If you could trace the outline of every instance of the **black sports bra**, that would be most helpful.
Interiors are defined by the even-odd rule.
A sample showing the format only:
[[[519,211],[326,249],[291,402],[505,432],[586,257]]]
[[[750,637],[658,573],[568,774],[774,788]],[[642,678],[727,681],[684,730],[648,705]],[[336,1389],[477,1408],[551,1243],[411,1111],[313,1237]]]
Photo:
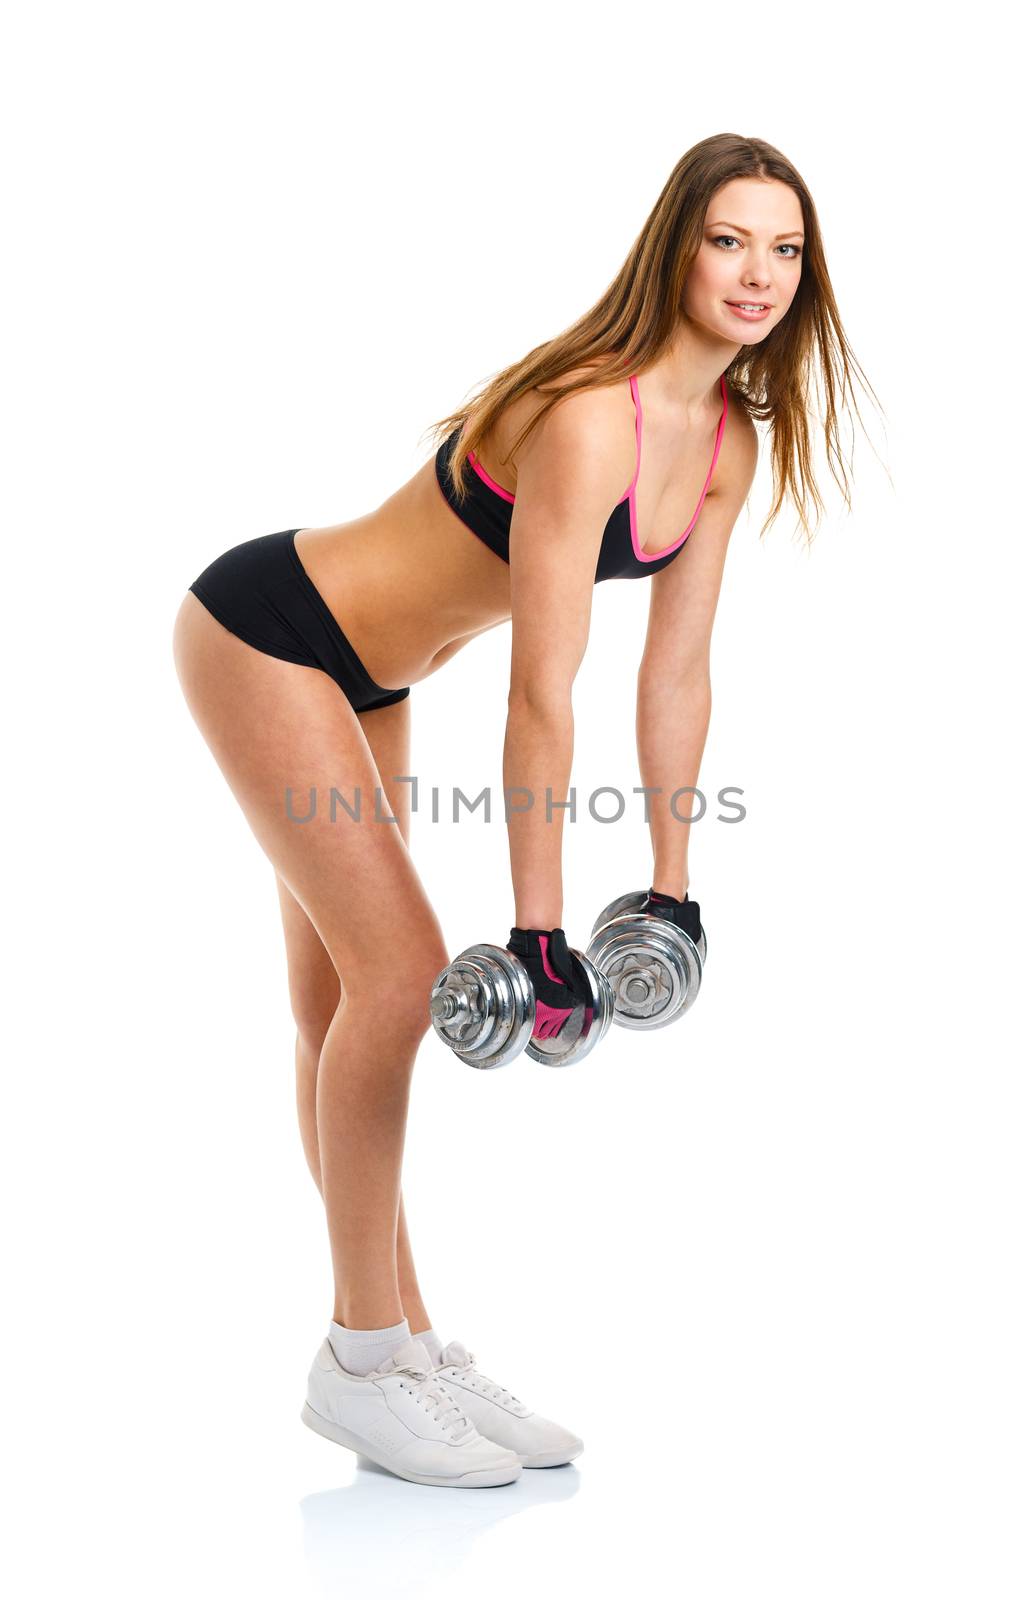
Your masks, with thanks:
[[[636,412],[637,459],[634,476],[625,495],[616,505],[604,529],[594,583],[613,578],[642,578],[660,570],[674,558],[695,526],[718,460],[728,406],[725,378],[722,373],[720,384],[723,406],[710,467],[695,511],[687,528],[672,545],[652,554],[643,553],[638,540],[635,496],[641,463],[642,411],[636,375],[628,378]],[[509,562],[510,525],[515,497],[490,477],[471,451],[468,460],[474,470],[469,479],[465,500],[460,506],[455,497],[448,464],[458,433],[458,429],[438,449],[435,459],[436,474],[443,495],[460,519],[502,560]]]

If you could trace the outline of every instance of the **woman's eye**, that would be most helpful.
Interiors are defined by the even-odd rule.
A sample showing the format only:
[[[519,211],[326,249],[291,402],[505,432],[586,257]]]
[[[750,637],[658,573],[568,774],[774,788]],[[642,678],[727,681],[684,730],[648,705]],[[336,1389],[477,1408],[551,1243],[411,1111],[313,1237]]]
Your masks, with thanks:
[[[782,259],[795,259],[801,252],[801,247],[790,244],[782,244],[777,248],[791,251],[793,254]],[[720,245],[724,242],[738,243],[739,242],[734,236],[723,235],[715,236],[711,241],[716,245]]]

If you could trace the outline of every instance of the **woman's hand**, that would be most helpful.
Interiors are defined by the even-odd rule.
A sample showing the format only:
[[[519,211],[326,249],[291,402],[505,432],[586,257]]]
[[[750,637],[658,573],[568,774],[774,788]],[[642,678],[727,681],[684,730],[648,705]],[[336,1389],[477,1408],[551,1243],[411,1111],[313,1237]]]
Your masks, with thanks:
[[[591,1004],[590,984],[578,959],[568,949],[564,929],[558,928],[549,930],[523,929],[516,926],[512,928],[507,947],[523,964],[532,984],[537,1011],[531,1037],[543,1039],[557,1038],[565,1024],[574,1012]]]
[[[673,923],[688,935],[694,944],[698,943],[701,934],[700,911],[699,904],[689,900],[688,891],[682,901],[672,896],[657,892],[651,888],[647,896],[638,909],[641,913],[659,916]]]

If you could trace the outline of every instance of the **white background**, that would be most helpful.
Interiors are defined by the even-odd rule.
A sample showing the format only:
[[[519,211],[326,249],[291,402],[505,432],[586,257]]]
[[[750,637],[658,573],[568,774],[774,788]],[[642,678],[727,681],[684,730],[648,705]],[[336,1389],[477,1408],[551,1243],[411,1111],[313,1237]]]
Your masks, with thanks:
[[[1017,739],[1017,367],[1021,258],[1009,65],[990,4],[951,18],[888,6],[455,5],[403,8],[207,3],[25,7],[4,29],[4,635],[8,712],[9,1050],[3,1144],[9,1588],[19,1595],[545,1595],[624,1586],[707,1598],[1019,1595],[1020,1405]],[[368,1469],[299,1425],[306,1372],[332,1309],[325,1225],[298,1143],[284,951],[271,870],[189,716],[172,666],[170,628],[184,589],[214,555],[257,533],[344,520],[374,508],[426,459],[423,431],[492,373],[575,319],[613,277],[671,169],[691,143],[722,130],[765,137],[795,162],[815,197],[844,327],[885,411],[862,398],[851,518],[825,469],[828,515],[807,558],[788,507],[764,542],[769,452],[731,545],[713,647],[714,714],[701,782],[745,790],[746,821],[697,825],[691,871],[711,947],[700,1003],[676,1028],[644,1038],[618,1029],[579,1070],[471,1072],[428,1037],[415,1076],[404,1176],[413,1242],[436,1330],[473,1348],[483,1370],[586,1439],[579,1462],[496,1491],[435,1492]],[[414,769],[428,785],[498,788],[510,630],[501,628],[413,690]],[[602,584],[576,698],[578,789],[637,783],[632,700],[649,587]],[[413,850],[453,951],[511,926],[506,835],[495,820],[413,824]],[[578,945],[605,901],[650,879],[639,798],[620,824],[565,826],[566,930]]]

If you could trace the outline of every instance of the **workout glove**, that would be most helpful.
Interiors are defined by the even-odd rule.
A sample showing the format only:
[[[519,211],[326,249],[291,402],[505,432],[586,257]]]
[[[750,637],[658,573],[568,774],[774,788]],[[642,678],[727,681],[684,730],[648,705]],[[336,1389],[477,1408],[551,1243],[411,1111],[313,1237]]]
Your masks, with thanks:
[[[682,902],[673,897],[656,892],[651,888],[646,899],[639,907],[640,912],[662,917],[672,922],[689,936],[695,945],[698,941],[701,933],[700,908],[698,903],[689,901],[688,892]]]
[[[558,1037],[565,1024],[575,1011],[592,1003],[589,984],[577,958],[568,949],[563,928],[550,930],[522,929],[516,926],[512,928],[507,947],[523,963],[533,987],[536,1013],[531,1037],[545,1040]]]

